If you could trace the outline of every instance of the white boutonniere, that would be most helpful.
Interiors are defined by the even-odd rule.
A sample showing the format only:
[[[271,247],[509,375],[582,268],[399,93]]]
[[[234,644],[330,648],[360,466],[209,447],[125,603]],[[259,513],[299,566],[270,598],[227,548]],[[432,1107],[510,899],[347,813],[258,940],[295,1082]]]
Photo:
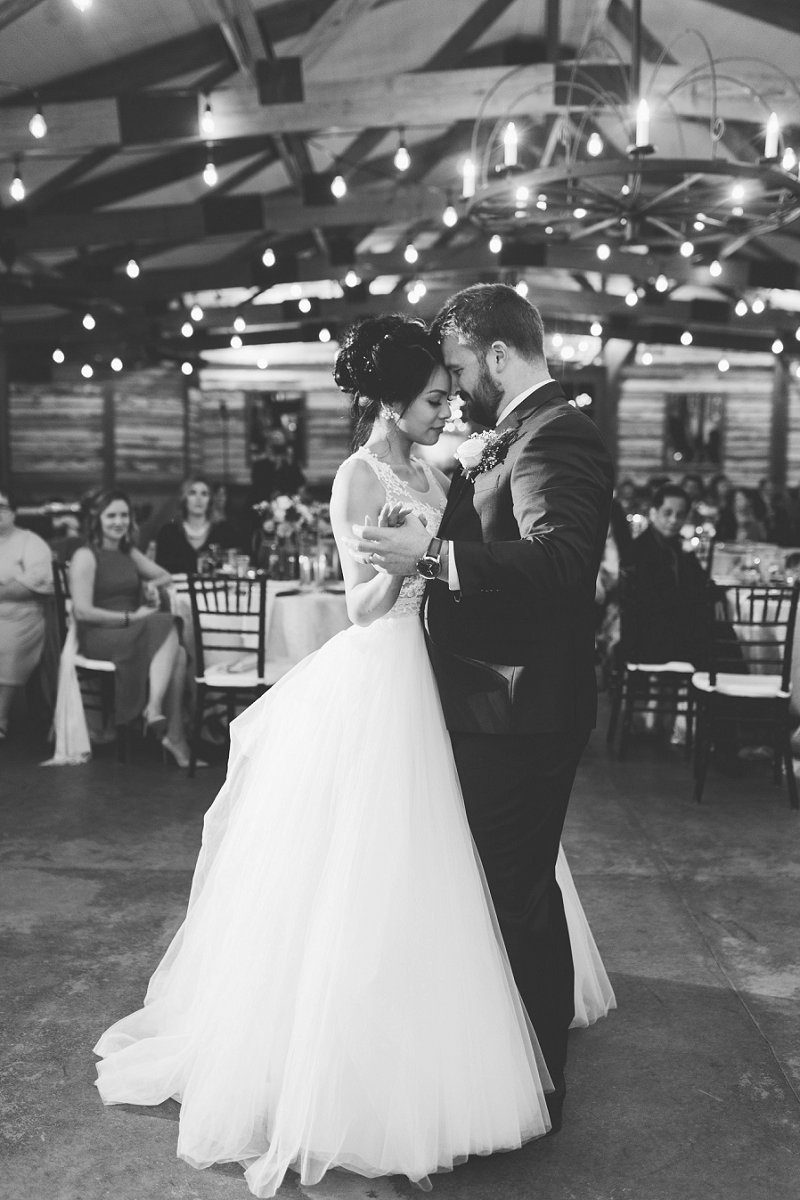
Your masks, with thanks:
[[[503,461],[511,444],[515,439],[515,430],[507,429],[501,432],[490,430],[473,434],[456,448],[455,456],[461,466],[463,475],[472,482],[479,474],[489,470]]]

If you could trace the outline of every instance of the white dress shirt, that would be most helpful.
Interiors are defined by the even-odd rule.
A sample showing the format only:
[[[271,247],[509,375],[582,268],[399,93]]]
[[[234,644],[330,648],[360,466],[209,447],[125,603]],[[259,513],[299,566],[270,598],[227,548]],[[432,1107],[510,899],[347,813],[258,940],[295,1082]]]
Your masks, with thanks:
[[[552,378],[548,377],[515,396],[501,411],[496,418],[496,427],[515,409],[534,392],[545,385],[555,382]],[[451,541],[448,546],[449,551],[448,564],[448,586],[450,591],[460,591],[460,583],[455,559],[454,546]]]

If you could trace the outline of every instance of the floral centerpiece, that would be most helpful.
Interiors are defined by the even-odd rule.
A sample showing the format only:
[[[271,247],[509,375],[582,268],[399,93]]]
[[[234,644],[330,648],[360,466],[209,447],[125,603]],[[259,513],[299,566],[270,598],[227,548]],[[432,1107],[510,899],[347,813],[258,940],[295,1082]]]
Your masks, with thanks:
[[[253,505],[259,524],[256,534],[254,550],[255,566],[268,570],[274,578],[296,578],[298,571],[298,558],[301,553],[315,553],[321,540],[331,537],[329,505],[321,502],[307,501],[300,496],[283,494]]]

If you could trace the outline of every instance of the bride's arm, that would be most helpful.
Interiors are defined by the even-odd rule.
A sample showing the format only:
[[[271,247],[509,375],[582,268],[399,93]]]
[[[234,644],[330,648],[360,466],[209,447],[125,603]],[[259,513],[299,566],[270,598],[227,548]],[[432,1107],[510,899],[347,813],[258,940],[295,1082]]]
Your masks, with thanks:
[[[403,577],[380,572],[354,556],[352,525],[366,523],[379,524],[384,508],[385,494],[376,475],[367,464],[356,459],[349,459],[339,470],[334,481],[330,509],[332,527],[339,551],[345,583],[348,615],[354,624],[366,626],[383,616],[393,607],[402,586]]]

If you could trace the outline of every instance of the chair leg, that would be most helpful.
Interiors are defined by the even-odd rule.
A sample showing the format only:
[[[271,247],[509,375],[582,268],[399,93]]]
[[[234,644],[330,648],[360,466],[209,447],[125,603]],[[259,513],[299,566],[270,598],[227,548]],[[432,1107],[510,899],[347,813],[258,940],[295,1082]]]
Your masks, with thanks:
[[[783,761],[786,774],[790,805],[793,809],[797,810],[799,806],[797,783],[794,768],[794,760],[792,752],[791,737],[788,729],[783,732]]]
[[[709,762],[711,750],[711,728],[709,718],[707,713],[699,709],[696,724],[693,762],[694,788],[693,798],[697,804],[701,803]]]
[[[693,750],[695,710],[694,698],[690,685],[687,690],[686,699],[685,717],[686,721],[686,734],[684,751],[686,760],[691,762]]]
[[[623,682],[621,674],[618,674],[615,679],[610,688],[611,709],[608,727],[606,735],[606,745],[612,746],[616,735],[617,726],[622,702]]]
[[[632,729],[634,711],[633,708],[635,684],[629,679],[625,691],[623,707],[621,729],[617,757],[621,761],[625,758]]]
[[[206,691],[206,685],[200,682],[196,688],[194,716],[190,748],[190,760],[188,772],[189,777],[195,776],[197,762],[204,715]]]

